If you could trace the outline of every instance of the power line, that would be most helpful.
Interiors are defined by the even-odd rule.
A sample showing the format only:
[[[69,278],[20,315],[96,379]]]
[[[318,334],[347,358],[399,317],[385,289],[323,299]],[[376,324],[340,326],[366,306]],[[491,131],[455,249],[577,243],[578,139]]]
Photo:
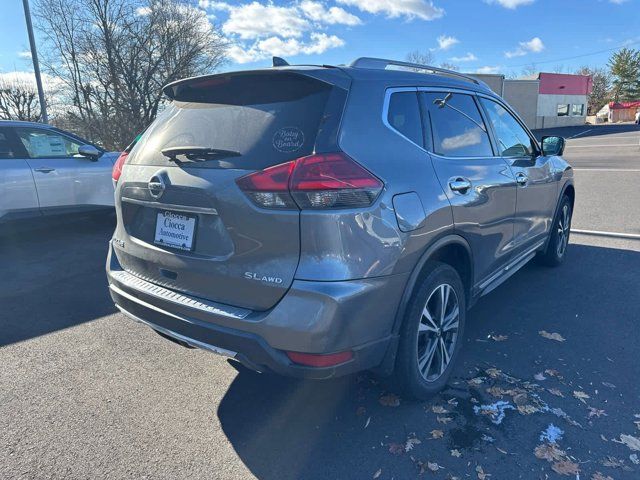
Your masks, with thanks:
[[[525,64],[513,65],[509,65],[504,68],[515,68],[524,67],[528,66],[532,64],[544,64],[561,62],[595,55],[621,49],[633,45],[640,44],[640,39],[639,41],[629,42],[619,46],[589,53],[577,55],[569,57],[561,58],[553,60],[537,61],[533,61]]]

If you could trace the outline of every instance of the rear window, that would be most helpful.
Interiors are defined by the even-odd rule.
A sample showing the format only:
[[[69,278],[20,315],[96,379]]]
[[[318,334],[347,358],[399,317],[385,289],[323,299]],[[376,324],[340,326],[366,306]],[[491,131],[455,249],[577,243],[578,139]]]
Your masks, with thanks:
[[[195,80],[174,88],[174,100],[147,130],[133,149],[129,163],[143,165],[174,165],[160,152],[169,148],[187,147],[206,148],[234,152],[236,155],[221,155],[203,162],[189,162],[190,167],[260,169],[313,153],[317,135],[323,121],[328,100],[333,88],[338,88],[327,83],[304,75],[278,72],[277,74],[257,74],[223,75]]]

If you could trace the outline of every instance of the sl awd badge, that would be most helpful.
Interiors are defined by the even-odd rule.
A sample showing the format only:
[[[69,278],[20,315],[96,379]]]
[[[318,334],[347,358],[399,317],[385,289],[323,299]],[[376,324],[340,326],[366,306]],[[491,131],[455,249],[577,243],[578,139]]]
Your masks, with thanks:
[[[279,277],[270,276],[264,275],[260,275],[254,272],[245,272],[243,276],[247,279],[273,284],[283,284],[283,279]]]

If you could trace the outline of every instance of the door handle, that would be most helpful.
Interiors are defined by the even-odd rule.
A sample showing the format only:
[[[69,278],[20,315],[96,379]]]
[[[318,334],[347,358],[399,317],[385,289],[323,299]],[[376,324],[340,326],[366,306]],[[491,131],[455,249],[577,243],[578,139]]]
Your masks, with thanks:
[[[46,167],[41,167],[33,169],[35,170],[35,171],[43,173],[49,173],[56,170],[54,169],[56,168]]]
[[[516,175],[516,180],[517,184],[522,186],[526,185],[529,179],[524,173],[520,172],[519,171]]]
[[[472,187],[472,183],[467,179],[459,177],[449,181],[449,186],[452,191],[459,193],[464,194]]]

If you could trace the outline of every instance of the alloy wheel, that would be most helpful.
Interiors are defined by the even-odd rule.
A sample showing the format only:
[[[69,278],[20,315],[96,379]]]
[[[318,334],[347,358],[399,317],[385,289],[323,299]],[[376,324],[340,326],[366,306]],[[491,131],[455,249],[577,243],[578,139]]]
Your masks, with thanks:
[[[418,327],[417,352],[418,369],[423,378],[429,382],[435,381],[442,376],[450,362],[454,352],[458,336],[460,309],[457,295],[453,287],[448,284],[440,284],[430,294],[423,309]]]
[[[569,204],[564,204],[561,213],[559,217],[557,228],[558,237],[557,246],[557,254],[560,259],[565,253],[569,238],[570,228],[570,222],[571,220],[569,210]]]

